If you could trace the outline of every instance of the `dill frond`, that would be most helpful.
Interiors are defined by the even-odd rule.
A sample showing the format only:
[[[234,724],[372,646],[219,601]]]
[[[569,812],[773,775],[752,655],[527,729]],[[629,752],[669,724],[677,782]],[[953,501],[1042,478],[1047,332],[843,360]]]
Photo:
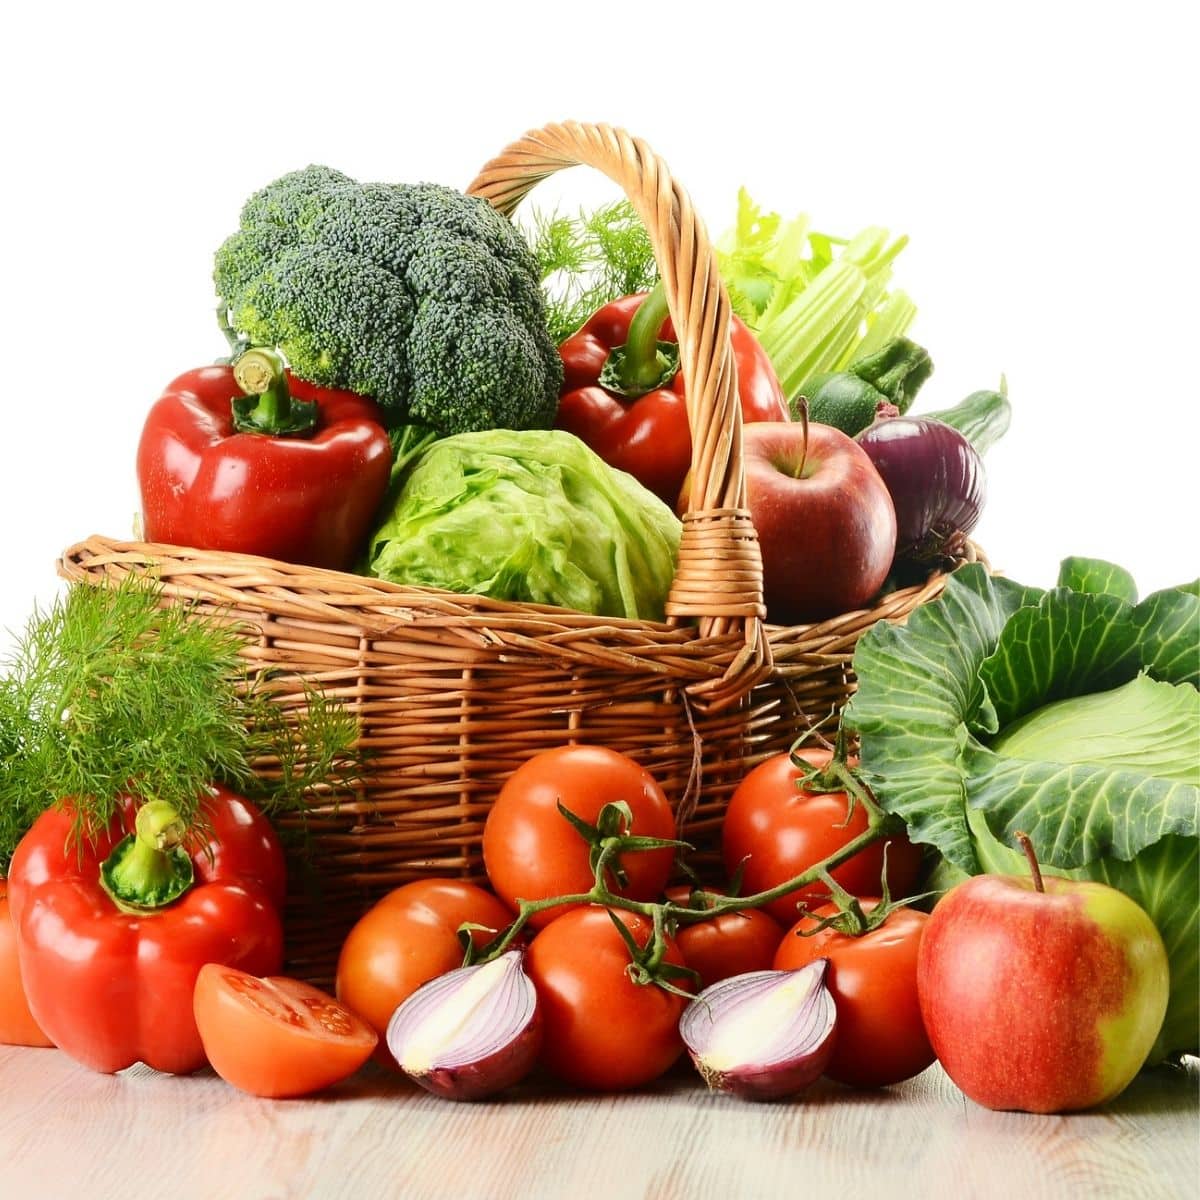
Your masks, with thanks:
[[[658,272],[649,236],[629,201],[622,199],[588,212],[584,210],[573,216],[533,212],[526,234],[537,264],[546,299],[548,327],[556,345],[574,333],[595,311],[613,299],[652,288],[657,281]]]
[[[355,721],[346,710],[309,688],[308,703],[284,715],[239,658],[240,639],[232,622],[188,604],[162,604],[158,589],[132,576],[115,588],[76,584],[46,611],[34,611],[0,682],[0,871],[6,868],[17,841],[40,812],[55,801],[71,799],[79,836],[110,821],[126,796],[169,801],[189,824],[202,824],[201,801],[214,781],[251,794],[269,811],[303,810],[310,790],[323,785],[337,790],[354,771]],[[260,778],[255,767],[266,756],[286,765],[278,780]]]

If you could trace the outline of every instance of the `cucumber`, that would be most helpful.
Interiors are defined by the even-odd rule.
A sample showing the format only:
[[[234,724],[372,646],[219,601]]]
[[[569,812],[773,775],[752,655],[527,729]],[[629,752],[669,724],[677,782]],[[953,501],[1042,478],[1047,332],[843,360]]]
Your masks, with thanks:
[[[983,390],[972,393],[953,408],[921,415],[938,420],[956,429],[968,439],[979,454],[983,454],[1002,437],[1009,427],[1011,418],[1011,407],[1007,397],[1006,380],[1002,377],[999,391]]]

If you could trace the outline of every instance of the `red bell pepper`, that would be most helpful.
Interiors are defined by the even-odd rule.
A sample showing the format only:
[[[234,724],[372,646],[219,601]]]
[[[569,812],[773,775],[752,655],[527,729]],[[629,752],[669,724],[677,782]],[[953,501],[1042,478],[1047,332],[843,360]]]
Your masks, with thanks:
[[[136,809],[132,802],[97,837],[76,839],[72,835],[76,815],[67,804],[50,808],[39,817],[13,853],[8,880],[10,908],[16,928],[20,969],[31,1014],[48,1037],[71,1057],[98,1071],[113,1073],[140,1061],[159,1070],[179,1074],[198,1070],[206,1060],[193,1014],[193,990],[201,966],[213,961],[258,975],[278,974],[282,961],[281,907],[286,876],[280,843],[266,818],[246,799],[217,786],[201,805],[202,822],[191,834],[184,831],[175,810],[164,801],[151,801]]]
[[[371,399],[346,391],[319,387],[290,376],[275,353],[254,348],[242,356],[234,366],[210,366],[188,372],[173,381],[151,409],[141,436],[137,462],[145,537],[151,541],[191,547],[249,553],[294,563],[344,570],[360,555],[389,482],[391,448],[379,409]]]
[[[679,354],[661,283],[650,294],[623,297],[602,307],[559,347],[565,373],[555,425],[578,436],[610,465],[628,472],[674,508],[691,462],[691,440]],[[736,315],[731,322],[731,343],[737,367],[742,417],[745,422],[788,421],[788,405],[770,361],[750,329]]]

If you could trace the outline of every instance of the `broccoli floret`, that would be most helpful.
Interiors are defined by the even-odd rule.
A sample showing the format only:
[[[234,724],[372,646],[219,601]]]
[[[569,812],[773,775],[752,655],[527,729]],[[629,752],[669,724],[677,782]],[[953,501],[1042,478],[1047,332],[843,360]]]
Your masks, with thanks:
[[[562,380],[562,363],[549,334],[535,260],[518,231],[484,200],[439,185],[359,183],[328,167],[312,166],[283,176],[252,196],[243,207],[239,229],[216,252],[214,280],[232,329],[249,342],[279,347],[299,377],[374,397],[384,409],[392,426],[418,422],[446,434],[494,428],[546,428],[552,423]]]

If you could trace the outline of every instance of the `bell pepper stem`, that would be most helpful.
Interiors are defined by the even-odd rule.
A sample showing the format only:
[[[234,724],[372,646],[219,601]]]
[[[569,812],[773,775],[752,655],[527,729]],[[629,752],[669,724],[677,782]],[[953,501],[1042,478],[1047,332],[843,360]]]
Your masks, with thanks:
[[[623,381],[628,387],[643,387],[649,390],[657,386],[664,370],[658,350],[658,333],[667,317],[669,310],[664,287],[660,280],[640,304],[629,326],[622,371]]]
[[[679,349],[677,344],[658,340],[658,333],[670,313],[664,286],[660,281],[641,302],[630,323],[625,344],[612,348],[602,370],[599,381],[602,386],[620,395],[635,398],[667,385],[679,370]]]
[[[255,346],[241,354],[233,364],[235,380],[246,394],[232,400],[234,425],[238,432],[280,436],[309,434],[315,429],[318,413],[316,403],[295,400],[291,395],[283,359],[275,350]]]
[[[120,842],[101,866],[101,883],[116,905],[126,912],[145,912],[166,906],[181,897],[194,882],[194,868],[190,857],[182,846],[187,830],[177,810],[166,801],[149,801],[138,810],[134,833]]]

